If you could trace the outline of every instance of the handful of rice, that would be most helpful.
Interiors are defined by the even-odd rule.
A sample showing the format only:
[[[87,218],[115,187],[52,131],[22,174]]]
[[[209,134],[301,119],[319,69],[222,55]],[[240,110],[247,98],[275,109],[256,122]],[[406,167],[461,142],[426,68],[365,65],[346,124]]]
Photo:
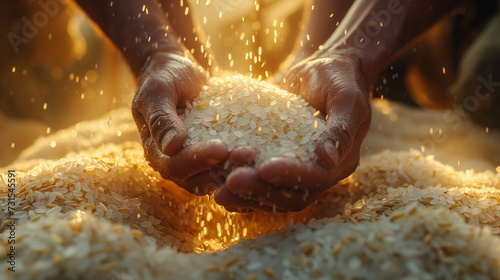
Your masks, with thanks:
[[[324,118],[300,96],[288,92],[268,83],[238,75],[223,78],[214,77],[209,80],[209,85],[204,88],[192,103],[188,103],[184,114],[180,116],[188,130],[188,138],[185,142],[185,146],[194,144],[202,140],[219,139],[225,142],[230,150],[237,146],[253,146],[259,151],[256,160],[257,165],[267,159],[274,157],[287,157],[298,158],[305,161],[316,161],[315,142],[326,127]]]

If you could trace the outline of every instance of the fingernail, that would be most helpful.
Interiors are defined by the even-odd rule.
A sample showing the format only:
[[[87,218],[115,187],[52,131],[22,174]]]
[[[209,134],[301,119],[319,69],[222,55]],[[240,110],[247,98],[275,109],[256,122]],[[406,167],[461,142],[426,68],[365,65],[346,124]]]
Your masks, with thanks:
[[[324,148],[326,152],[328,157],[333,165],[335,166],[337,165],[339,160],[339,156],[338,149],[336,149],[335,145],[329,140],[324,143]]]
[[[164,136],[162,140],[162,151],[164,154],[168,146],[173,140],[177,134],[177,132],[175,129],[171,129],[173,130],[168,131]]]

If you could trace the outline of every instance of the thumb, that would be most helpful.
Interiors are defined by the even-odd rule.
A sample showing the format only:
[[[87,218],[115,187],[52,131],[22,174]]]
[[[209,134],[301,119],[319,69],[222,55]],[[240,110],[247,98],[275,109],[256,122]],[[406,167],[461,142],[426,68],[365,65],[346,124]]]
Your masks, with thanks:
[[[327,125],[325,130],[318,140],[316,148],[316,152],[321,163],[327,168],[332,168],[338,166],[347,156],[353,147],[356,138],[360,136],[364,137],[368,131],[371,117],[371,111],[367,94],[356,85],[346,88],[327,98],[326,109],[328,113]]]
[[[136,123],[145,122],[149,129],[150,137],[151,137],[159,151],[166,155],[170,156],[175,155],[178,151],[182,149],[184,141],[187,137],[187,131],[182,121],[178,116],[176,106],[178,102],[177,94],[171,83],[167,83],[154,78],[149,78],[141,86],[134,100],[132,108],[133,115]]]

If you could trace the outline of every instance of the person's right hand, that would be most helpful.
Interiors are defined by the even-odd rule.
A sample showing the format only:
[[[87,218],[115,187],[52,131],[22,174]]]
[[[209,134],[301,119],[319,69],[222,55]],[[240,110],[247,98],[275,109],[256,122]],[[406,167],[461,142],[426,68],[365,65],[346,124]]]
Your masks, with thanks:
[[[217,184],[209,183],[213,180],[209,169],[224,161],[228,156],[227,145],[220,140],[202,141],[186,147],[182,147],[187,135],[187,131],[177,112],[177,108],[185,107],[186,101],[192,101],[199,93],[207,80],[207,76],[204,70],[198,64],[179,54],[157,52],[151,56],[149,60],[141,71],[138,81],[138,89],[132,104],[132,113],[140,134],[146,158],[152,168],[159,172],[161,176],[174,182],[191,193],[202,195],[207,194],[214,190]]]

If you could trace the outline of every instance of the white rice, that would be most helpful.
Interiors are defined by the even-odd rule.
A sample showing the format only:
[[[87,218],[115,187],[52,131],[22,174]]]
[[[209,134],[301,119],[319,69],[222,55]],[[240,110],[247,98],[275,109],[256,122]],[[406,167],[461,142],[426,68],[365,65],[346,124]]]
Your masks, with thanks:
[[[203,140],[220,139],[227,143],[230,151],[237,146],[254,146],[259,152],[256,161],[257,165],[261,162],[272,157],[295,157],[305,161],[316,160],[315,149],[315,141],[326,128],[324,117],[313,115],[317,110],[307,105],[306,101],[299,96],[280,89],[275,86],[265,82],[238,75],[224,78],[212,77],[209,83],[192,103],[188,103],[184,113],[180,116],[188,130],[188,138],[184,145],[190,145]]]
[[[422,208],[411,205],[376,222],[352,223],[340,223],[336,220],[321,220],[308,225],[298,224],[285,230],[251,240],[244,240],[224,251],[213,254],[181,254],[170,247],[158,248],[153,239],[130,227],[117,225],[83,212],[74,212],[66,218],[42,217],[19,228],[17,247],[24,252],[17,268],[16,279],[166,279],[257,279],[457,279],[498,279],[500,272],[498,264],[498,251],[500,247],[500,239],[487,230],[465,224],[460,216],[444,209]]]

